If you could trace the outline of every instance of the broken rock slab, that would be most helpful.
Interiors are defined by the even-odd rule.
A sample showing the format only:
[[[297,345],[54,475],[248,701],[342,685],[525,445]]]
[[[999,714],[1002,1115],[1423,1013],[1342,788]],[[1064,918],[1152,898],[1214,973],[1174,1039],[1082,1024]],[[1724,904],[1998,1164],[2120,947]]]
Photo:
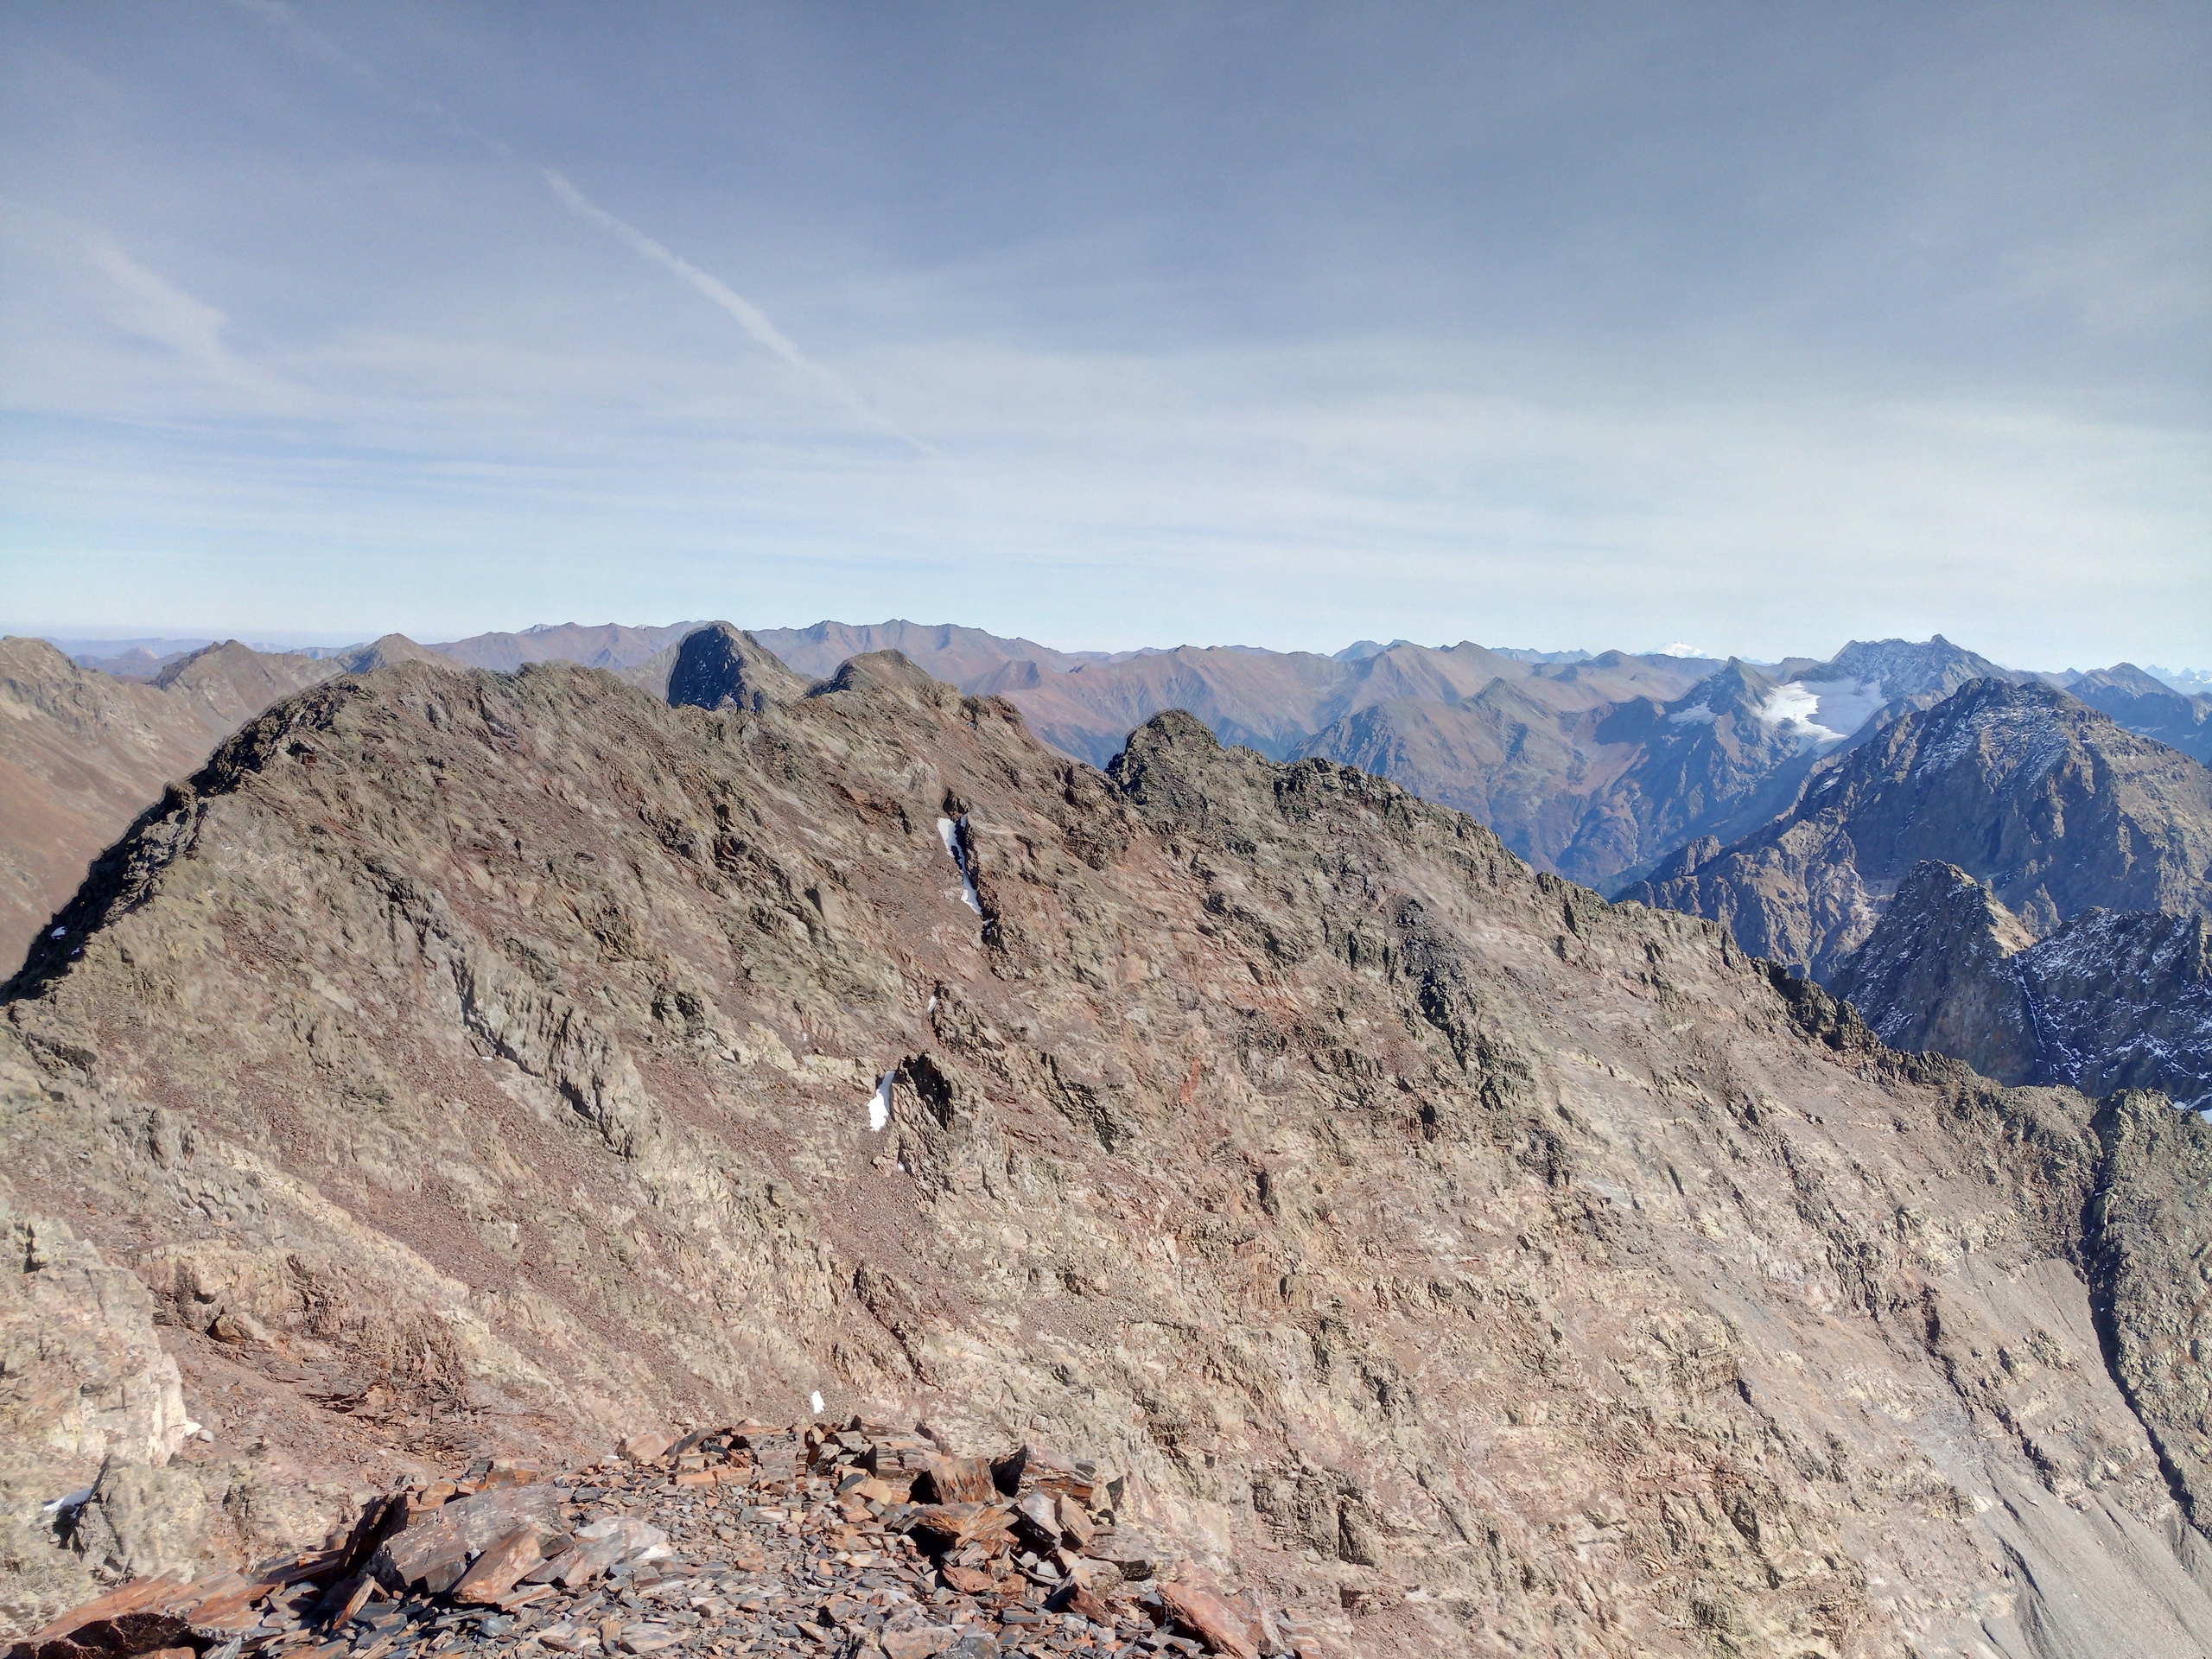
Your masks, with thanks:
[[[455,1585],[473,1557],[531,1522],[551,1531],[559,1505],[558,1493],[545,1482],[498,1488],[448,1502],[435,1509],[418,1511],[399,1532],[384,1541],[372,1564],[372,1572],[395,1592],[419,1586],[439,1593]]]

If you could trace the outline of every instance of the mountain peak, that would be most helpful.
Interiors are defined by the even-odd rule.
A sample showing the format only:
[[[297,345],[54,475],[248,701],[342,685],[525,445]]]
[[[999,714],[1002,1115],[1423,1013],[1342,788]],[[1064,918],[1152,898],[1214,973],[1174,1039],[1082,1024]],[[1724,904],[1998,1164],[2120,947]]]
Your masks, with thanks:
[[[769,703],[787,702],[804,695],[810,682],[792,671],[749,633],[724,622],[716,622],[687,635],[673,650],[664,695],[669,704],[712,709],[734,708],[756,713]]]
[[[1808,680],[1845,679],[1879,683],[1890,700],[1948,694],[1969,679],[1987,678],[2009,681],[2016,677],[2003,667],[1936,634],[1923,643],[1897,639],[1850,642],[1821,669],[1808,668],[1798,677]]]

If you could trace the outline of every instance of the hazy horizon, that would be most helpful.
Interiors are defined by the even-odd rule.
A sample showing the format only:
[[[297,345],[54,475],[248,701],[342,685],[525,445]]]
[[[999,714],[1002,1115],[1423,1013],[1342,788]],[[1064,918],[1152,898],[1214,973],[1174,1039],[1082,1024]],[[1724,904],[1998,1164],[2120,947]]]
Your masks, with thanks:
[[[327,651],[370,644],[388,633],[398,633],[428,647],[454,644],[475,636],[435,636],[391,629],[378,633],[340,631],[309,633],[272,630],[177,635],[140,632],[67,632],[0,626],[0,635],[37,638],[77,655],[95,656],[94,647],[112,647],[111,655],[141,645],[160,655],[233,640],[261,651]],[[1853,641],[1899,639],[1898,635],[1861,635],[1824,648],[1756,652],[1675,641],[1662,645],[1624,643],[1565,645],[1497,639],[1416,639],[1399,635],[1378,641],[1363,637],[1318,650],[1317,655],[1332,656],[1361,645],[1411,644],[1442,651],[1468,643],[1499,651],[1596,655],[1616,649],[1631,655],[1675,655],[1714,661],[1738,660],[1769,665],[1794,659],[1824,661]],[[871,626],[974,627],[967,623],[891,617],[861,623],[841,618],[817,618],[807,623],[769,623],[735,618],[696,618],[669,621],[537,623],[479,632],[525,634],[541,629],[617,627],[648,630],[725,620],[748,630],[804,630],[819,626]],[[1154,641],[1137,645],[1099,645],[1084,640],[1000,634],[1000,638],[1031,637],[1035,644],[1066,653],[1164,652],[1184,648],[1294,652],[1315,648],[1271,645],[1249,639]],[[2205,665],[2194,660],[2167,662],[2146,657],[2060,663],[2010,661],[1978,652],[2005,669],[2024,671],[2091,671],[2127,662],[2143,669],[2202,675]],[[1972,640],[1945,634],[1951,643],[1968,651],[1979,651]]]

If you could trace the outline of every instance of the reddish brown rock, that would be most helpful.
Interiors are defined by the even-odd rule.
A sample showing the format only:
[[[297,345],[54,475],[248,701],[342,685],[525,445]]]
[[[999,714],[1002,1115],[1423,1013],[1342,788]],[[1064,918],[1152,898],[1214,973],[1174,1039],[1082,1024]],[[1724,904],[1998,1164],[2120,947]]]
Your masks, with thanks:
[[[958,1639],[958,1630],[953,1625],[926,1625],[896,1632],[887,1632],[880,1637],[880,1644],[887,1659],[928,1659],[952,1646]]]
[[[512,1531],[483,1551],[454,1586],[451,1598],[457,1603],[485,1605],[498,1602],[544,1559],[541,1547],[543,1535],[538,1525],[529,1524]]]
[[[1215,1652],[1230,1656],[1234,1659],[1258,1659],[1252,1616],[1215,1592],[1193,1583],[1169,1583],[1160,1587],[1160,1599],[1175,1622]]]
[[[435,1509],[418,1511],[399,1532],[384,1541],[372,1566],[381,1580],[395,1588],[425,1583],[436,1591],[449,1588],[465,1569],[469,1557],[514,1533],[524,1522],[545,1523],[557,1505],[557,1494],[548,1485],[534,1484],[500,1488],[474,1496],[457,1497]]]
[[[999,1496],[990,1463],[982,1459],[959,1459],[939,1457],[928,1463],[925,1470],[930,1486],[929,1500],[941,1505],[988,1502]]]

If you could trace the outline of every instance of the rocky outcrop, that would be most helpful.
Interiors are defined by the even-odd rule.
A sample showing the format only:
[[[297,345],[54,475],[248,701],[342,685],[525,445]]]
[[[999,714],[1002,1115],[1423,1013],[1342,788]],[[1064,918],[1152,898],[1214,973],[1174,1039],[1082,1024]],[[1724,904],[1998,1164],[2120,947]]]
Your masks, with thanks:
[[[1213,1653],[1268,1659],[1327,1650],[1302,1620],[1268,1599],[1228,1593],[1145,1531],[1143,1488],[1124,1473],[1024,1443],[963,1456],[927,1429],[855,1417],[777,1428],[749,1421],[642,1440],[622,1456],[549,1478],[527,1465],[483,1465],[378,1497],[342,1540],[218,1579],[140,1580],[81,1605],[10,1650],[10,1659],[137,1659],[254,1643],[264,1648],[327,1643],[394,1649],[423,1643],[480,1654],[616,1650],[789,1651],[794,1643],[887,1659],[996,1659],[1002,1652]]]
[[[1853,1002],[1885,1040],[1901,1049],[1949,1054],[2000,1082],[2069,1084],[2094,1096],[2125,1090],[2159,1090],[2180,1105],[2212,1108],[2212,928],[2202,916],[2091,910],[2039,943],[1985,886],[1955,867],[1930,862],[1915,868],[1867,942],[1842,963],[1833,982],[1835,991]]]
[[[161,1346],[154,1325],[152,1299],[128,1267],[111,1265],[99,1250],[52,1217],[0,1207],[0,1620],[34,1625],[88,1593],[96,1561],[64,1544],[103,1484],[111,1494],[136,1471],[157,1471],[169,1461],[193,1427],[185,1416],[178,1366]]]
[[[2062,1081],[2040,1075],[2038,1020],[2012,960],[2034,943],[2034,936],[1975,878],[1955,866],[1930,860],[1913,868],[1867,941],[1842,962],[1830,982],[1833,990],[1854,1006],[1886,1044],[1909,1052],[1934,1052],[1965,1060],[1983,1075],[2010,1084]]]
[[[734,709],[757,713],[771,702],[787,702],[804,695],[811,682],[787,668],[753,636],[726,623],[715,623],[691,633],[624,678],[673,705],[709,709]]]
[[[1824,981],[1870,937],[1900,882],[1923,860],[1951,863],[1990,883],[1998,899],[2038,936],[2091,907],[2202,914],[2212,909],[2212,771],[2174,750],[2134,734],[2053,688],[1976,680],[1931,709],[1904,715],[1859,747],[1824,765],[1808,782],[1792,810],[1713,856],[1667,860],[1624,896],[1723,920],[1748,952],[1797,965]]]
[[[2183,1302],[2159,1274],[2212,1248],[2205,1188],[2158,1176],[2212,1154],[2195,1118],[2112,1120],[2073,1090],[2004,1090],[1952,1062],[1899,1057],[1818,986],[1773,976],[1710,922],[1605,900],[1524,864],[1479,823],[1352,769],[1225,748],[1187,715],[1149,721],[1103,775],[1038,743],[1016,712],[878,656],[759,709],[671,708],[593,670],[455,674],[410,664],[319,686],[259,716],[104,858],[11,988],[0,1034],[0,1125],[20,1202],[67,1225],[149,1287],[193,1415],[254,1468],[329,1490],[366,1468],[590,1453],[645,1430],[879,1410],[964,1446],[1082,1446],[1143,1492],[1147,1522],[1199,1568],[1293,1616],[1302,1651],[1611,1654],[2199,1654],[2212,1640],[2194,1464],[2175,1455],[2202,1389]]]
[[[108,1257],[61,1221],[0,1205],[0,1237],[8,1248],[0,1267],[0,1630],[31,1630],[108,1583],[166,1573],[189,1580],[321,1540],[358,1505],[351,1484],[282,1460],[212,1455],[200,1425],[187,1417],[181,1368],[162,1339],[163,1309],[137,1274]]]

